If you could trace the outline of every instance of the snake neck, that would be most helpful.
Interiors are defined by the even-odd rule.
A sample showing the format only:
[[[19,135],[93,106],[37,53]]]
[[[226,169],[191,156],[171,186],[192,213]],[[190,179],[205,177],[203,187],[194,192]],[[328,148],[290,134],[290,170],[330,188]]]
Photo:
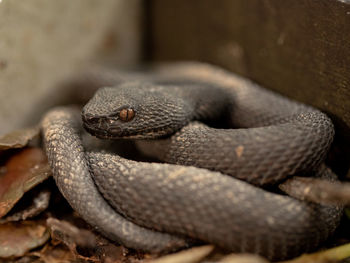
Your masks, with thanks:
[[[233,99],[231,95],[226,91],[216,86],[205,84],[189,84],[184,86],[180,88],[176,87],[173,87],[171,92],[176,96],[183,98],[191,109],[186,119],[189,121],[200,121],[216,127],[217,126],[225,125],[229,118],[230,112],[232,109]]]

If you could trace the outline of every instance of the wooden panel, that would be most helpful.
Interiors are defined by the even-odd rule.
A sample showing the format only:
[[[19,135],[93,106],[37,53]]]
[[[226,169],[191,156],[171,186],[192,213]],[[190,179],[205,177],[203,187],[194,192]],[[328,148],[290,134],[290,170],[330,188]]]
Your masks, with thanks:
[[[264,86],[300,101],[313,105],[330,114],[336,125],[337,134],[335,146],[330,157],[334,169],[340,174],[347,174],[350,162],[350,18],[350,2],[334,0],[248,0],[218,0],[153,0],[150,5],[149,12],[151,38],[149,44],[151,48],[151,58],[155,60],[181,60],[185,59],[198,60],[214,63],[253,79]]]

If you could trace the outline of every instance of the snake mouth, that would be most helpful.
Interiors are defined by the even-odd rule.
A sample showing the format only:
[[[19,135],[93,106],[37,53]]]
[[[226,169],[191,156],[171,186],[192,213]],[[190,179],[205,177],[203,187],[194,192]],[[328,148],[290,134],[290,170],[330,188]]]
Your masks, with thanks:
[[[108,139],[112,137],[106,132],[108,131],[100,129],[99,129],[92,127],[89,125],[85,123],[83,123],[83,126],[86,131],[92,135],[98,138],[104,139]]]
[[[150,139],[163,138],[175,132],[170,128],[165,127],[161,126],[155,127],[141,127],[133,128],[131,125],[127,128],[123,126],[128,124],[124,123],[121,123],[117,120],[109,115],[103,116],[94,116],[87,114],[82,113],[83,126],[87,132],[96,137],[102,139]]]
[[[131,133],[127,131],[123,131],[120,127],[110,127],[107,129],[97,127],[93,125],[89,125],[88,123],[83,122],[83,126],[86,131],[92,135],[100,139],[111,139],[109,140],[118,139],[150,139],[163,138],[167,136],[168,136],[169,132],[166,130],[150,129],[146,129],[142,131],[140,131],[136,134]]]
[[[83,126],[86,131],[92,135],[98,138],[103,139],[150,139],[161,138],[166,136],[170,133],[166,130],[160,129],[145,129],[134,134],[125,130],[123,130],[119,127],[115,126],[106,128],[102,126],[98,127],[95,125],[90,125],[89,123],[83,122]]]

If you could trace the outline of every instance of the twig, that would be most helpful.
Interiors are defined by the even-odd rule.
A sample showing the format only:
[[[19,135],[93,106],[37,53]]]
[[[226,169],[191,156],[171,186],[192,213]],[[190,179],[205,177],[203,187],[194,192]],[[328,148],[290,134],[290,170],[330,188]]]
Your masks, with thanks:
[[[347,244],[329,249],[323,251],[317,252],[310,254],[306,254],[291,260],[280,262],[281,263],[314,263],[337,262],[341,260],[343,260],[350,257],[350,243]]]
[[[303,200],[311,201],[316,203],[328,205],[350,205],[350,183],[341,182],[337,181],[330,181],[326,179],[320,178],[316,178],[300,177],[296,176],[279,185],[280,189],[289,195],[298,199]]]

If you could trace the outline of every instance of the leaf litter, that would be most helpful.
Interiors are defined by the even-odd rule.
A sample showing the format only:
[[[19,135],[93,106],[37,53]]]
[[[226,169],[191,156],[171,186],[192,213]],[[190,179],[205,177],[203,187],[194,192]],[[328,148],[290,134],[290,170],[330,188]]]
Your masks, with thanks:
[[[217,249],[210,245],[192,248],[168,255],[147,254],[131,250],[113,243],[104,238],[94,231],[71,209],[59,192],[50,178],[51,172],[44,153],[36,139],[39,134],[39,129],[35,127],[16,131],[0,137],[0,262],[98,262],[115,263],[126,262],[130,263],[143,262],[166,263],[224,262],[229,263],[267,263],[267,260],[255,255],[245,254],[228,254]],[[339,230],[343,233],[338,241],[332,243],[344,245],[319,251],[284,262],[288,263],[339,262],[344,259],[350,257],[350,244],[343,243],[349,242],[348,231]],[[345,217],[343,225],[350,226],[349,219]],[[345,204],[350,203],[349,200],[344,200]]]

